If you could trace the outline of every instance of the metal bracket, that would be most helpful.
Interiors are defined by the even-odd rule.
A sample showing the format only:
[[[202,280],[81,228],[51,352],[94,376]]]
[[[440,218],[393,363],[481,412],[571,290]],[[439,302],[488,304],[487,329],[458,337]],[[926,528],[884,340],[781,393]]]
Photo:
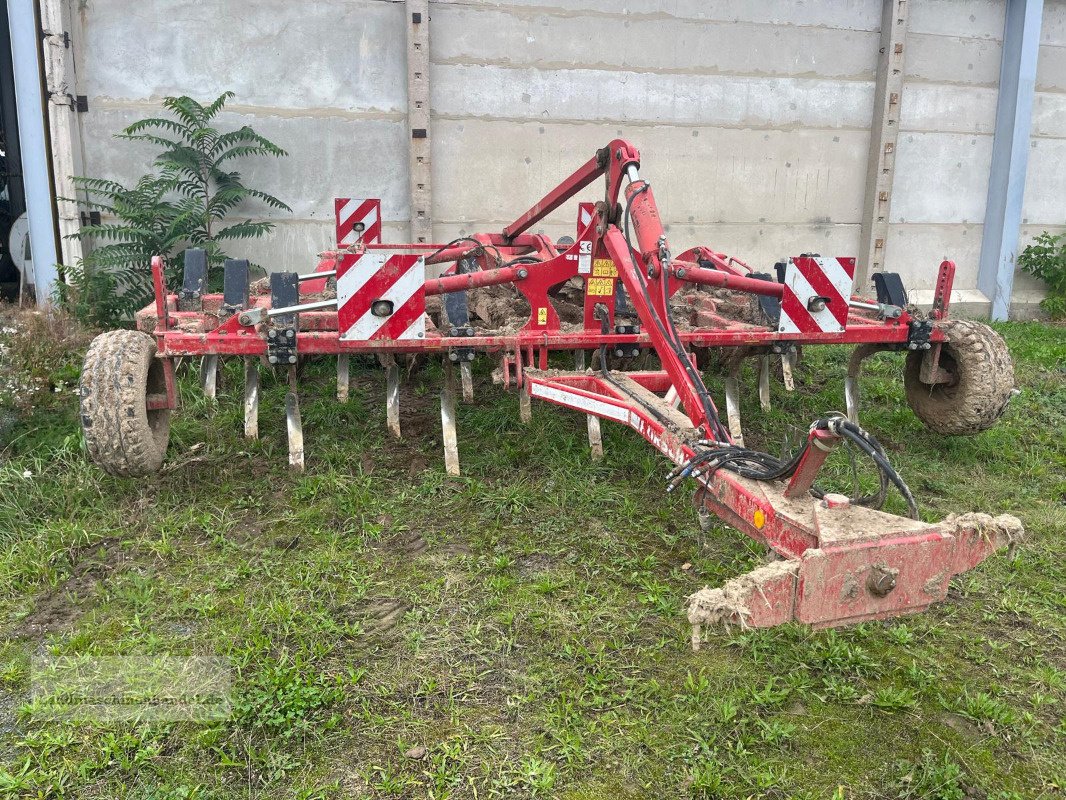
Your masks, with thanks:
[[[283,366],[294,365],[298,362],[296,332],[295,328],[280,329],[272,328],[267,331],[267,360],[273,366]]]
[[[616,344],[614,350],[614,356],[621,358],[634,358],[639,356],[642,351],[639,345],[635,344]],[[616,324],[613,331],[617,335],[640,335],[640,324]]]
[[[908,304],[908,297],[902,280],[898,273],[884,272],[879,272],[872,275],[872,280],[875,287],[878,303],[885,305],[905,308]]]
[[[207,256],[206,251],[202,249],[190,248],[185,251],[184,261],[183,284],[178,296],[178,311],[201,311],[203,291],[207,280]]]
[[[932,346],[930,340],[931,334],[933,330],[933,322],[926,320],[912,320],[909,325],[907,350],[929,350]]]

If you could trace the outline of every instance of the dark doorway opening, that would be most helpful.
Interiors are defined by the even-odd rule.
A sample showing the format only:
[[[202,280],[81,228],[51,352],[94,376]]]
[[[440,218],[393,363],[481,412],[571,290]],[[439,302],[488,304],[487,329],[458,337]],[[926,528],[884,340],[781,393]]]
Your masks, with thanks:
[[[10,248],[11,229],[15,222],[26,210],[19,143],[8,13],[7,0],[0,0],[0,299],[13,300],[18,297],[20,274]]]

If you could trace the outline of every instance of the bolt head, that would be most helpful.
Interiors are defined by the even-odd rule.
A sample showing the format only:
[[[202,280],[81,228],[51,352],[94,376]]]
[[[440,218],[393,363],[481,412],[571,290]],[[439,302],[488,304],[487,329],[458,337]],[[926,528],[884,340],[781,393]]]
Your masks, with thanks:
[[[286,332],[286,337],[291,339],[295,337],[295,331],[292,329],[287,329]]]
[[[277,356],[271,354],[268,358],[269,363],[274,364],[276,364],[278,360]]]
[[[524,279],[528,277],[528,270],[524,269],[520,269],[517,274],[520,279]]]
[[[871,570],[867,579],[867,588],[872,595],[879,597],[885,597],[896,588],[898,570],[890,569],[880,566],[874,566]]]
[[[624,351],[620,348],[616,348],[614,352],[615,356],[620,357],[624,356]]]
[[[452,351],[450,352],[449,353],[449,360],[453,362],[459,361],[458,360],[458,353]]]
[[[277,335],[277,331],[271,328],[268,332],[268,338],[272,339],[276,338]]]
[[[297,356],[295,355],[290,355],[288,358],[288,363],[293,364],[297,363]]]
[[[472,362],[475,358],[475,353],[471,351],[467,353],[466,357],[467,361],[471,361]]]

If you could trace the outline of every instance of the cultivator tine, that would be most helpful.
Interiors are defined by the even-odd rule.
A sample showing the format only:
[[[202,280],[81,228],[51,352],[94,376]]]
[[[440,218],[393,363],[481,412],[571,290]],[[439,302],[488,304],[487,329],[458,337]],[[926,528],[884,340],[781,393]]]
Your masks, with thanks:
[[[289,370],[288,376],[289,388],[285,401],[287,434],[290,466],[300,471],[304,471],[304,447],[302,425],[298,397],[296,389],[296,369],[293,365]]]
[[[795,364],[795,355],[794,350],[781,355],[782,373],[783,381],[785,389],[790,392],[795,391],[795,386],[793,374],[793,368]]]
[[[740,410],[739,387],[739,379],[736,374],[732,374],[724,380],[729,433],[734,443],[742,447],[744,446],[743,434]]]
[[[592,414],[587,414],[587,427],[591,456],[594,461],[598,461],[603,459],[603,448],[599,417]],[[575,367],[578,372],[585,372],[585,350],[578,350],[575,354]]]
[[[219,356],[215,354],[204,356],[201,363],[200,376],[201,386],[206,397],[213,400],[217,395],[217,390],[219,363]]]
[[[472,372],[472,364],[468,361],[460,362],[460,374],[463,403],[472,403],[474,399],[474,390]]]
[[[770,360],[768,355],[763,355],[759,357],[759,367],[758,390],[761,409],[765,412],[771,411],[770,388]]]
[[[446,470],[449,475],[458,476],[460,472],[457,442],[456,421],[456,387],[455,372],[450,360],[445,360],[445,380],[441,395],[441,409],[442,427]]]
[[[244,434],[246,438],[258,439],[259,375],[257,359],[246,355],[244,359],[245,385],[244,402]]]
[[[851,422],[858,424],[858,416],[860,396],[858,377],[850,374],[845,378],[845,398],[847,418]]]
[[[848,420],[853,423],[859,424],[858,418],[860,402],[860,388],[859,381],[863,360],[873,354],[883,349],[879,346],[870,344],[857,346],[849,359],[847,374],[845,381],[845,401]]]
[[[350,380],[350,358],[349,354],[345,353],[337,356],[337,399],[341,402],[346,402],[349,396]]]
[[[387,414],[387,426],[392,436],[397,439],[401,438],[399,410],[399,394],[400,372],[399,365],[390,354],[386,368],[386,392]]]
[[[520,421],[524,424],[530,423],[532,418],[531,407],[531,399],[528,393],[523,387],[519,387],[519,403]]]

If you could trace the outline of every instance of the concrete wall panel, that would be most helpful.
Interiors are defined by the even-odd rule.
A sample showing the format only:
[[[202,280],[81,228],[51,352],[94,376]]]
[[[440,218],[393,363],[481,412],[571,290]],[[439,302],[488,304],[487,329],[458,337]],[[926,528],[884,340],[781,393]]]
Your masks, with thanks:
[[[935,34],[942,36],[1002,40],[1004,18],[1004,0],[920,0],[909,4],[909,30],[915,33]]]
[[[952,37],[915,33],[909,33],[907,43],[905,73],[908,79],[942,83],[964,84],[991,87],[998,86],[1001,52],[1001,45],[998,40]]]
[[[875,71],[878,35],[875,31],[854,31],[812,27],[794,31],[779,26],[733,21],[685,20],[660,16],[632,19],[629,15],[525,13],[437,3],[433,15],[434,30],[430,45],[433,63],[469,63],[520,66],[536,65],[543,69],[587,67],[633,71],[664,71],[691,74],[742,74],[832,77],[872,80]],[[497,99],[506,108],[507,97]]]
[[[998,91],[994,88],[911,82],[905,85],[905,97],[901,107],[900,130],[907,131],[992,134],[994,131]]]
[[[1066,138],[1066,93],[1035,92],[1032,126],[1032,136],[1039,137]]]
[[[955,287],[961,289],[975,287],[980,255],[982,224],[957,225],[893,224],[889,228],[886,253],[886,270],[900,273],[907,291],[934,289],[940,262],[946,259],[956,262]]]
[[[712,223],[857,223],[860,218],[868,135],[864,132],[779,131],[771,132],[713,128],[627,127],[624,132],[642,152],[642,175],[652,183],[665,222],[703,224]],[[477,219],[506,223],[514,218],[618,133],[606,126],[440,120],[435,129],[439,150],[434,162],[435,218],[447,222],[465,223]],[[603,184],[600,180],[586,194],[592,201],[602,196]],[[478,146],[478,142],[495,141],[491,151]],[[574,212],[565,210],[567,223]],[[500,192],[485,187],[506,187]]]
[[[430,99],[435,116],[476,118],[601,121],[611,124],[664,123],[783,128],[811,127],[868,129],[873,99],[873,83],[820,81],[811,79],[724,77],[709,80],[701,76],[675,74],[621,73],[605,81],[603,71],[518,69],[484,66],[442,65],[435,67]]]
[[[974,224],[983,221],[986,201],[992,137],[962,134],[909,132],[901,135],[898,140],[891,217],[892,223],[961,223]]]
[[[1044,11],[1042,20],[1040,41],[1042,45],[1055,45],[1066,48],[1066,0],[1044,0]]]
[[[503,9],[533,13],[551,13],[564,17],[591,12],[604,17],[622,16],[630,18],[677,19],[751,22],[771,25],[876,31],[880,28],[881,9],[876,0],[820,0],[816,3],[770,2],[763,0],[629,0],[621,7],[596,0],[434,0],[431,6],[460,5],[484,9]]]
[[[1057,226],[1066,224],[1066,142],[1065,138],[1044,139],[1034,138],[1031,143],[1023,206],[1023,223],[1032,224],[1038,223]]]
[[[365,0],[320,0],[310,5],[271,0],[248,4],[216,0],[156,0],[136,4],[120,0],[93,0],[81,9],[86,39],[84,49],[90,60],[89,69],[79,69],[86,95],[114,99],[159,99],[168,94],[212,99],[225,90],[235,90],[240,104],[266,107],[406,111],[406,78],[403,5]]]

